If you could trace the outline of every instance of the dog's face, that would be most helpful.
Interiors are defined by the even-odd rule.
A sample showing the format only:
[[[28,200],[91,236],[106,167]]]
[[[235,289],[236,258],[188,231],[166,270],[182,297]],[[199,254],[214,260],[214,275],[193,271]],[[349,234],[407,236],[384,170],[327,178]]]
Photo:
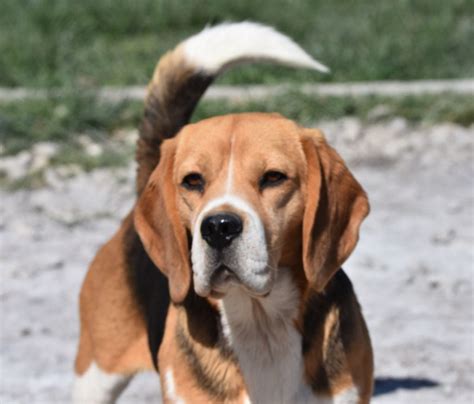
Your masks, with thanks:
[[[358,235],[359,225],[369,210],[365,194],[346,168],[339,156],[327,145],[319,132],[300,128],[294,123],[277,115],[259,114],[240,114],[213,118],[184,128],[176,138],[166,141],[162,148],[162,158],[136,208],[135,223],[146,249],[157,266],[165,272],[169,279],[172,298],[177,302],[185,298],[191,281],[191,271],[195,292],[202,296],[223,296],[231,286],[242,288],[251,295],[261,296],[270,293],[277,269],[283,266],[296,270],[303,270],[307,279],[321,290],[354,248]]]
[[[282,250],[296,244],[288,236],[301,227],[304,208],[302,181],[305,174],[304,155],[297,127],[290,121],[275,117],[255,115],[250,119],[246,116],[221,117],[188,127],[181,133],[176,154],[174,180],[178,188],[178,208],[181,219],[192,236],[191,257],[195,291],[203,297],[211,293],[224,293],[230,286],[239,285],[252,294],[260,295],[268,293],[281,258]]]

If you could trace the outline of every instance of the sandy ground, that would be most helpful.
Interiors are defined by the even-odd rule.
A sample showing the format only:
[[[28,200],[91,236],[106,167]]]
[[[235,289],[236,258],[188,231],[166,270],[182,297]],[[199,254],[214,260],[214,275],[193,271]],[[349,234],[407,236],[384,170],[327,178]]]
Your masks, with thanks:
[[[474,212],[474,129],[445,124],[429,127],[414,127],[399,119],[366,126],[353,118],[319,123],[368,192],[372,207],[371,215],[363,226],[360,243],[345,268],[354,283],[366,317],[374,346],[376,363],[376,386],[373,403],[472,403],[474,399],[473,326]],[[88,264],[97,249],[116,229],[120,220],[133,204],[133,167],[118,170],[99,170],[70,178],[60,169],[48,170],[48,186],[40,190],[11,192],[0,190],[1,334],[0,363],[0,403],[68,403],[73,376],[72,369],[78,332],[77,295]],[[138,375],[119,402],[123,403],[158,402],[157,394],[159,387],[155,374]]]

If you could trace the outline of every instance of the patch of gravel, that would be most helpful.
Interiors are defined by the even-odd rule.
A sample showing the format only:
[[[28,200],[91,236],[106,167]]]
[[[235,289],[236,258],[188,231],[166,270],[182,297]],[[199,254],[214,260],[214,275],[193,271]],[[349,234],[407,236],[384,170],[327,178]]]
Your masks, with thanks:
[[[13,156],[2,156],[0,159],[0,172],[5,177],[11,181],[17,180],[40,171],[46,168],[50,165],[51,160],[56,154],[59,148],[57,144],[50,142],[38,142],[29,150],[24,150]]]
[[[353,82],[339,83],[303,83],[299,84],[291,83],[286,83],[275,85],[220,85],[212,86],[206,93],[205,98],[211,100],[224,100],[237,101],[262,99],[283,94],[290,89],[294,90],[296,88],[301,92],[308,95],[333,96],[361,96],[374,95],[395,97],[400,96],[450,93],[461,94],[474,94],[474,79],[432,80],[390,81]],[[142,101],[146,95],[146,86],[129,86],[127,87],[104,87],[99,89],[96,94],[100,99],[111,102],[121,102],[125,100],[137,100]],[[61,90],[21,88],[0,88],[0,102],[9,102],[27,99],[38,99],[45,98],[53,93],[60,96]]]
[[[371,214],[363,226],[360,243],[345,268],[352,280],[367,319],[375,351],[377,384],[373,403],[472,403],[474,398],[473,365],[474,174],[474,127],[466,128],[451,124],[431,126],[410,126],[403,118],[367,125],[357,119],[346,118],[336,121],[318,123],[368,192],[372,208]],[[96,170],[90,173],[78,172],[73,175],[60,167],[46,168],[46,187],[36,190],[0,191],[1,332],[0,363],[0,403],[68,403],[73,374],[72,369],[78,333],[77,296],[88,265],[100,245],[112,235],[134,202],[134,164],[126,168]],[[155,402],[158,385],[156,376],[150,373],[136,377],[119,403]]]

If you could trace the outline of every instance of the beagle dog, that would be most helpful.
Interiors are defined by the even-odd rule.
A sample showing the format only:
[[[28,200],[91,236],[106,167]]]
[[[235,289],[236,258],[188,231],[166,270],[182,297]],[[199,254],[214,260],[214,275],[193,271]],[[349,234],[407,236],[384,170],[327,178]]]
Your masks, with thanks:
[[[217,75],[229,67],[249,61],[261,60],[292,66],[328,70],[287,37],[266,26],[248,22],[218,25],[191,37],[161,59],[150,82],[137,149],[137,203],[113,238],[100,249],[88,272],[80,294],[80,341],[75,365],[76,377],[73,395],[76,403],[113,403],[135,373],[155,369],[159,372],[164,403],[368,403],[373,390],[373,358],[369,335],[351,283],[341,267],[357,244],[360,224],[369,212],[368,197],[335,150],[330,147],[319,130],[303,128],[278,114],[250,113],[219,116],[188,125],[189,119],[199,99]]]

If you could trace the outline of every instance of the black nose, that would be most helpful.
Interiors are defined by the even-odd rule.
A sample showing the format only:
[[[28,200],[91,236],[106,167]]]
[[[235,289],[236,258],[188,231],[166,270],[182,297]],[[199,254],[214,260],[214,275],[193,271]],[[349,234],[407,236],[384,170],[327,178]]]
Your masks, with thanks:
[[[232,240],[238,236],[242,231],[242,221],[239,216],[231,213],[222,213],[209,216],[204,219],[201,225],[201,235],[212,248],[221,250],[231,244]]]

